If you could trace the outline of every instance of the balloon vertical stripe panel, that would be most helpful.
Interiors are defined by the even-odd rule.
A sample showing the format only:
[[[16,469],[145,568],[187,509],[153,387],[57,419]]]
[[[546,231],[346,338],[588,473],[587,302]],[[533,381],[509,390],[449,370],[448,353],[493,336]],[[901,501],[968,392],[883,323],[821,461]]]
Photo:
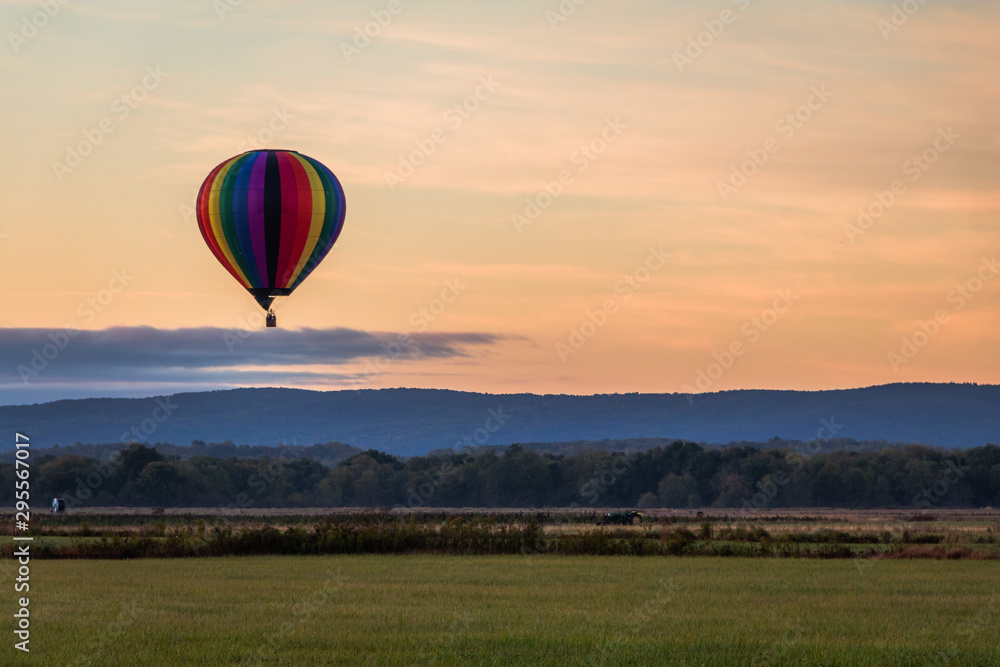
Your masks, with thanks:
[[[249,152],[230,158],[212,170],[199,191],[196,209],[200,232],[211,252],[233,277],[262,303],[270,303],[270,297],[290,294],[316,267],[329,252],[339,236],[345,219],[346,202],[342,186],[333,173],[319,161],[292,151],[261,150]]]
[[[301,219],[302,225],[298,228],[296,246],[300,249],[293,255],[294,265],[286,277],[293,286],[303,270],[306,262],[311,255],[319,239],[322,228],[322,221],[325,215],[327,199],[323,190],[323,185],[316,166],[303,158],[300,162],[308,181],[309,197],[312,204],[309,213],[309,217]]]
[[[276,259],[277,284],[287,283],[288,276],[290,271],[289,261],[294,249],[297,230],[300,224],[298,211],[301,206],[306,206],[310,208],[311,193],[307,191],[303,197],[302,186],[302,181],[309,183],[300,164],[285,154],[277,154],[277,160],[280,177],[282,183],[294,184],[294,190],[284,190],[287,194],[292,195],[282,199],[280,213],[280,236],[279,249]]]
[[[318,232],[316,241],[307,259],[303,257],[303,263],[297,276],[293,276],[292,289],[296,287],[314,270],[330,251],[341,233],[344,221],[346,208],[346,202],[342,186],[331,171],[320,163],[314,161],[317,175],[321,181],[323,192],[324,209],[320,228]],[[321,222],[318,216],[313,216],[314,224]],[[314,233],[314,227],[310,227],[310,234]]]
[[[220,243],[219,238],[223,237],[219,215],[211,216],[209,210],[218,210],[219,202],[219,185],[232,164],[228,162],[217,167],[204,182],[199,192],[196,210],[199,228],[206,243],[219,262],[246,288],[252,287],[230,251],[227,243]]]
[[[236,198],[237,186],[242,174],[246,171],[247,165],[253,166],[248,153],[234,160],[219,184],[218,211],[210,210],[210,214],[217,213],[218,223],[223,235],[217,238],[219,242],[226,245],[235,262],[250,284],[255,287],[259,286],[257,275],[249,260],[253,256],[247,254],[244,242],[244,234],[240,234],[240,228],[246,226],[246,198]]]
[[[241,260],[242,268],[255,287],[268,287],[261,280],[251,236],[250,204],[249,199],[251,179],[256,160],[254,155],[234,166],[223,183],[220,199],[224,204],[228,202],[229,216],[225,215],[227,207],[222,208],[222,217],[224,228],[230,227],[236,238],[236,247],[230,247]]]

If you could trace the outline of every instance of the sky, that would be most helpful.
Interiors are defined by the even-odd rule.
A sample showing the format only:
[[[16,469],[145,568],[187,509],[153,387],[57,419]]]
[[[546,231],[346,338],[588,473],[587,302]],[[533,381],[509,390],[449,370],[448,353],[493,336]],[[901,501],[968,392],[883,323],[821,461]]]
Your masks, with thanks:
[[[87,396],[137,396],[240,386],[290,386],[316,389],[422,387],[503,393],[697,392],[755,388],[817,390],[917,381],[1000,383],[1000,264],[1000,5],[992,1],[898,2],[756,0],[674,1],[381,0],[361,2],[222,0],[111,3],[47,0],[0,2],[3,143],[0,277],[8,289],[0,326],[0,404],[17,404]],[[258,147],[294,149],[326,164],[342,182],[348,202],[344,230],[325,262],[277,309],[279,329],[264,329],[260,308],[213,258],[197,230],[193,205],[198,188],[213,166]]]

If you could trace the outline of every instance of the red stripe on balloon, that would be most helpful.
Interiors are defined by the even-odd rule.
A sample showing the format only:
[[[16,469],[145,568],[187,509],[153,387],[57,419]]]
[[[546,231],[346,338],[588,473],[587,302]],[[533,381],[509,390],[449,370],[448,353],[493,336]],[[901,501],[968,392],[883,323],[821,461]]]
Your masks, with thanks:
[[[294,243],[298,206],[297,179],[293,164],[294,160],[285,153],[276,153],[279,168],[281,192],[281,212],[279,248],[275,287],[282,288],[286,287],[289,260]]]
[[[297,212],[295,218],[294,232],[288,258],[288,263],[281,274],[283,282],[282,287],[288,288],[292,283],[294,276],[293,274],[303,254],[307,241],[312,218],[313,204],[311,185],[308,175],[302,163],[297,157],[289,155],[288,159],[293,168],[295,175],[295,187],[297,191]]]
[[[215,168],[205,180],[202,185],[197,198],[197,217],[199,228],[206,243],[217,257],[222,253],[211,229],[211,219],[209,209],[209,194],[213,183],[219,171],[227,164],[224,162]]]

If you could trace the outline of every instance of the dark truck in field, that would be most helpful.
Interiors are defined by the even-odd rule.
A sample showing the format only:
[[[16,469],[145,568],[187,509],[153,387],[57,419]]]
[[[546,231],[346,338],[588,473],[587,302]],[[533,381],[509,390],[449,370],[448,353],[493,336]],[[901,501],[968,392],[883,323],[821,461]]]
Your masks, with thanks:
[[[602,518],[597,521],[598,525],[637,525],[641,524],[643,516],[639,511],[627,511],[613,512],[605,514]]]

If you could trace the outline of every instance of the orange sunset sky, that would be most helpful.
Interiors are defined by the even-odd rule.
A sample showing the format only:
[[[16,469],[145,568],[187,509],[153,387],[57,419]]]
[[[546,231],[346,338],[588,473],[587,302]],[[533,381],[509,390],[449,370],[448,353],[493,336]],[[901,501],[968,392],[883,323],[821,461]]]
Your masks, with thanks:
[[[1000,383],[1000,6],[995,2],[887,2],[758,0],[575,2],[384,0],[354,3],[205,0],[162,3],[59,3],[1,2],[4,158],[1,162],[0,272],[8,293],[0,321],[4,367],[0,403],[20,403],[80,396],[144,395],[229,386],[430,387],[496,392],[576,393],[713,391],[740,388],[827,389],[906,381]],[[344,232],[326,260],[278,310],[279,330],[262,330],[258,307],[206,249],[194,220],[196,190],[215,164],[251,148],[289,148],[321,160],[341,179],[348,200]],[[50,343],[60,351],[32,367],[34,353]],[[318,354],[270,354],[271,344]],[[387,360],[400,339],[415,349]]]

